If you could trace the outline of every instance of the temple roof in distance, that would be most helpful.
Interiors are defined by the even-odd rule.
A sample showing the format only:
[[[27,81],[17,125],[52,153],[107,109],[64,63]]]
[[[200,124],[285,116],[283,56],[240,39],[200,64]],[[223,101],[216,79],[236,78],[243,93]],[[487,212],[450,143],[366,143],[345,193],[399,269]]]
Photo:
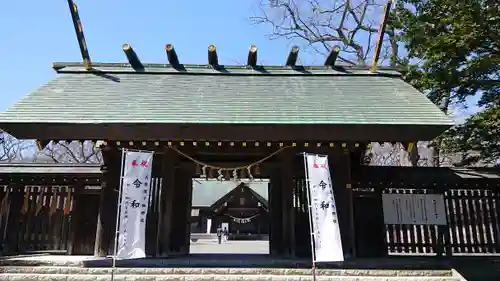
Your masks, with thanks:
[[[193,185],[192,204],[193,207],[208,207],[224,196],[231,191],[238,187],[239,182],[230,181],[204,180],[197,179],[193,181]],[[266,200],[268,200],[268,180],[256,180],[252,182],[245,182],[245,184],[259,195]]]
[[[165,64],[145,64],[145,70],[138,73],[127,64],[93,63],[93,71],[87,72],[80,63],[55,63],[54,68],[58,73],[56,78],[26,96],[5,112],[0,114],[0,126],[16,135],[14,124],[45,123],[67,124],[144,123],[177,124],[351,124],[450,126],[454,123],[422,94],[401,79],[397,71],[381,67],[377,73],[371,73],[368,68],[350,67],[296,67],[266,66],[251,68],[243,66],[220,66],[214,69],[206,65],[185,65],[179,70]]]

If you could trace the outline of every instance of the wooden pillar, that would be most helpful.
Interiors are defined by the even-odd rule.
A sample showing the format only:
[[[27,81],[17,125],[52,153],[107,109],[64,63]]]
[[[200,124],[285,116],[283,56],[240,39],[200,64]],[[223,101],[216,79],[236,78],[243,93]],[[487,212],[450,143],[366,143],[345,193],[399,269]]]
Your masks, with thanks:
[[[177,155],[167,148],[162,156],[162,174],[161,191],[159,223],[157,236],[158,244],[158,250],[159,256],[165,257],[169,255],[171,246],[171,237],[173,214],[173,199],[175,187],[175,164],[177,161]]]
[[[170,235],[171,251],[178,255],[187,255],[189,252],[190,237],[189,239],[190,230],[190,226],[189,219],[191,207],[192,177],[191,179],[191,173],[183,169],[180,168],[176,169],[175,182],[175,187],[172,205],[172,229]]]
[[[289,257],[295,256],[295,234],[293,202],[294,183],[293,176],[294,152],[291,148],[282,152],[281,154],[280,169],[281,183],[282,217],[282,256]]]
[[[119,188],[121,164],[119,151],[115,148],[105,146],[102,150],[103,160],[104,162],[101,168],[102,174],[99,210],[98,216],[94,251],[94,255],[100,257],[106,257],[112,248],[114,239],[116,221],[118,198],[118,188]]]
[[[189,255],[191,238],[191,210],[192,210],[191,206],[192,200],[193,182],[192,178],[193,176],[190,172],[185,170],[183,173],[183,185],[182,187],[184,191],[183,193],[184,197],[183,198],[184,212],[185,212],[183,224],[184,224],[184,228],[182,244],[180,251],[181,255]]]
[[[341,233],[342,243],[345,258],[351,257],[355,257],[355,232],[353,206],[353,194],[351,186],[351,169],[350,154],[347,149],[343,149],[329,155],[329,160],[330,170],[336,203],[338,207],[339,224]]]
[[[282,194],[280,175],[278,169],[273,169],[269,185],[269,209],[270,223],[269,236],[270,254],[274,256],[279,256],[282,252],[282,231],[283,233],[282,224],[282,204],[281,192]]]
[[[303,164],[299,172],[296,168],[296,174],[302,176],[296,187],[297,189],[298,202],[299,206],[296,219],[296,256],[303,258],[312,258],[311,239],[311,234],[312,230],[310,227],[309,208],[309,204],[307,199],[308,193],[307,183],[304,176],[305,172],[304,166]]]
[[[82,196],[85,186],[82,184],[74,184],[74,196],[72,210],[70,216],[71,216],[71,220],[69,228],[69,234],[67,248],[67,255],[74,255],[74,249],[79,246],[76,245],[80,239],[79,234],[85,233],[85,230],[81,228],[83,226],[82,219],[82,214],[85,208],[85,202],[81,200],[85,198]]]

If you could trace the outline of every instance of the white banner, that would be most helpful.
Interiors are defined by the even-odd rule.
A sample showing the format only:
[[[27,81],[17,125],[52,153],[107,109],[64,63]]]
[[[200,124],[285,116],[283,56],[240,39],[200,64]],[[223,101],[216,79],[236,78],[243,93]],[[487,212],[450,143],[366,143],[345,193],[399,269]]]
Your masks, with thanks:
[[[310,215],[314,236],[314,244],[315,262],[320,262],[343,261],[344,259],[336,206],[333,194],[333,190],[330,175],[327,156],[311,155],[305,155],[307,173],[309,184],[308,184],[311,208]]]
[[[116,259],[127,259],[142,258],[146,257],[145,252],[145,225],[149,204],[149,198],[151,177],[153,156],[153,152],[144,152],[124,151],[123,173],[121,184],[121,202],[119,208],[120,213],[118,233],[118,243],[116,255]]]

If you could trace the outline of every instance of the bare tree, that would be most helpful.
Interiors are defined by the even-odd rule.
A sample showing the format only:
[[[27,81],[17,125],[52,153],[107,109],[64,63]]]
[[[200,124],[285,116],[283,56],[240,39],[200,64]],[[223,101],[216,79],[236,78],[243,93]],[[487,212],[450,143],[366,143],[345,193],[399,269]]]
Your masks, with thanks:
[[[250,19],[254,24],[263,24],[271,27],[269,39],[285,38],[289,40],[298,40],[305,43],[316,52],[325,55],[335,46],[339,46],[341,50],[340,60],[351,64],[366,65],[371,59],[384,8],[388,0],[275,0],[261,0],[258,10]],[[386,31],[380,62],[391,58],[391,64],[395,64],[398,55],[399,47],[395,30],[389,25]]]
[[[258,9],[250,19],[255,24],[271,26],[270,39],[286,38],[291,41],[297,40],[305,43],[308,48],[312,48],[314,52],[326,56],[334,46],[339,46],[341,50],[339,57],[344,63],[353,64],[364,66],[371,62],[382,18],[387,0],[273,0],[261,0]],[[419,160],[418,156],[408,154],[400,144],[383,144],[373,143],[371,147],[366,153],[366,157],[371,165],[397,166],[406,165],[416,166]],[[388,63],[394,67],[399,59],[398,35],[394,28],[389,21],[382,44],[381,55],[379,63]],[[413,152],[418,155],[419,151]]]
[[[99,146],[100,141],[96,143],[87,141],[82,143],[74,141],[69,143],[60,141],[59,143],[52,142],[40,151],[33,140],[20,140],[3,131],[0,130],[0,162],[34,162],[57,163],[102,163],[102,155]]]
[[[23,158],[25,152],[30,148],[30,144],[21,140],[15,138],[9,134],[5,132],[0,130],[0,162],[10,162],[18,160]]]
[[[37,160],[38,162],[42,161],[58,163],[93,163],[97,164],[102,163],[102,155],[98,143],[88,141],[82,142],[73,141],[69,143],[63,141],[56,143],[51,143],[44,148],[39,152],[38,151]]]

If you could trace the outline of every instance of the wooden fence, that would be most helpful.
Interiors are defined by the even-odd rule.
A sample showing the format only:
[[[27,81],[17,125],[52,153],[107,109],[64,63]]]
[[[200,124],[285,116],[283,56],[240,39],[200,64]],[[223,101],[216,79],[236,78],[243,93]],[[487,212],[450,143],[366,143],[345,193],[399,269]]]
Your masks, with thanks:
[[[443,192],[445,203],[446,215],[448,224],[444,226],[428,225],[385,225],[386,234],[385,238],[389,254],[434,255],[446,254],[451,255],[473,255],[496,254],[500,252],[499,221],[499,203],[500,198],[496,192],[486,189],[450,189]],[[427,189],[385,189],[384,193],[422,194],[435,193],[435,190]]]
[[[443,190],[435,187],[417,188],[386,188],[381,183],[377,186],[353,186],[354,195],[353,202],[357,253],[362,257],[371,248],[376,255],[485,255],[498,254],[500,250],[500,204],[499,190],[480,185],[466,188],[455,187]],[[0,186],[0,250],[3,255],[44,252],[87,255],[93,254],[99,202],[99,187],[82,187],[80,191],[71,186],[18,186]],[[444,195],[448,225],[444,226],[414,225],[383,225],[382,198],[383,193],[422,194],[439,193]],[[154,178],[151,185],[150,200],[147,222],[146,252],[151,256],[158,252],[157,240],[159,236],[158,225],[161,191],[161,179]],[[297,244],[307,245],[303,248],[297,248],[297,252],[310,251],[308,245],[309,231],[305,182],[299,179],[294,190],[294,202],[296,222],[296,236]],[[347,207],[345,202],[338,202],[340,210]],[[377,241],[382,241],[379,246]]]
[[[75,189],[65,186],[52,186],[48,187],[36,186],[13,187],[3,186],[0,187],[1,197],[1,211],[0,231],[1,250],[3,254],[16,253],[57,252],[65,253],[72,239],[69,234],[72,223],[73,195]]]

